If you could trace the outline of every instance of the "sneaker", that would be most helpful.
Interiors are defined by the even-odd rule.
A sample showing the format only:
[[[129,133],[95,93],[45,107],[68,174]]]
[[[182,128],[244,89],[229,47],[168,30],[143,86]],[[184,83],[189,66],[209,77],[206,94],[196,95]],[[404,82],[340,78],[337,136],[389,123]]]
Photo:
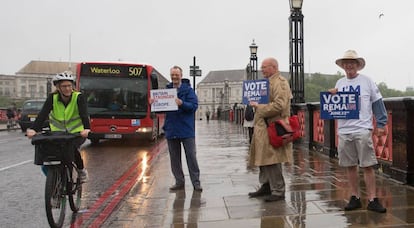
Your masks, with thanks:
[[[358,209],[362,207],[361,203],[360,198],[358,198],[355,196],[351,196],[351,197],[348,204],[346,205],[344,209],[346,210],[344,211],[348,211]]]
[[[383,207],[379,201],[378,198],[374,198],[373,200],[368,202],[367,210],[368,208],[368,210],[380,213],[384,213],[386,212],[386,208]]]
[[[80,170],[79,171],[79,175],[80,181],[81,183],[85,183],[88,179],[88,173],[86,169],[82,169]]]

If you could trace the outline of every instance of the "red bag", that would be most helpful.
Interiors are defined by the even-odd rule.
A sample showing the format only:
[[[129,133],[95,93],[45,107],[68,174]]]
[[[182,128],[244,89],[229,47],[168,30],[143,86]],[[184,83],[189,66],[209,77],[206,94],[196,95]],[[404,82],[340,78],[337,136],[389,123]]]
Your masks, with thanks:
[[[296,140],[300,137],[300,133],[299,131],[300,127],[298,117],[297,115],[292,115],[294,116],[289,117],[289,124],[287,124],[282,120],[278,120],[269,124],[265,118],[266,125],[267,123],[267,128],[269,139],[270,144],[275,148],[278,148],[290,142],[292,142]]]

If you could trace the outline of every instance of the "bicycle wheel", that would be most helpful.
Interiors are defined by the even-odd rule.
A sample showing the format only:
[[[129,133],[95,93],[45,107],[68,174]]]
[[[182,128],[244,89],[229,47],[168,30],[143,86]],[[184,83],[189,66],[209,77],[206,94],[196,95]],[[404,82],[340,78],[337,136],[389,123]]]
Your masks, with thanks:
[[[69,201],[70,207],[73,212],[78,212],[80,208],[81,204],[82,192],[82,185],[78,174],[77,169],[72,167],[67,169],[71,174],[68,179],[68,189],[72,189],[71,190],[68,194]]]
[[[66,202],[65,190],[66,180],[66,176],[64,171],[63,173],[59,166],[47,166],[48,170],[46,179],[45,194],[45,205],[47,218],[50,226],[54,228],[62,227],[65,218]]]

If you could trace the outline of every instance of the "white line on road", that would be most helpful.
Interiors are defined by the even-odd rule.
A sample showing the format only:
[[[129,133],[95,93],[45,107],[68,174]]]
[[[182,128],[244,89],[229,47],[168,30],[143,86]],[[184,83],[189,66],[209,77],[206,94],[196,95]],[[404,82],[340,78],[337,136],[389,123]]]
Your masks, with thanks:
[[[31,162],[33,162],[33,160],[26,160],[28,161],[24,161],[13,165],[2,168],[0,168],[0,171],[3,171],[11,168],[25,164]]]
[[[18,138],[16,139],[10,139],[0,140],[0,143],[8,143],[14,141],[18,141],[22,139]]]

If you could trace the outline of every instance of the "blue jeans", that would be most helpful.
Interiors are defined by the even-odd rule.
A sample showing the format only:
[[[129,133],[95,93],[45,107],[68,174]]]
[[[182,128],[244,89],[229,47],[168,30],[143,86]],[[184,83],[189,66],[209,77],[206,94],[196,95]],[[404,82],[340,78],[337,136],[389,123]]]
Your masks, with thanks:
[[[200,186],[200,182],[199,178],[200,174],[199,168],[196,156],[195,138],[185,138],[181,139],[167,139],[168,145],[171,165],[171,169],[176,181],[176,185],[184,185],[185,181],[182,166],[181,151],[181,144],[183,145],[186,157],[187,164],[190,176],[193,186]]]

